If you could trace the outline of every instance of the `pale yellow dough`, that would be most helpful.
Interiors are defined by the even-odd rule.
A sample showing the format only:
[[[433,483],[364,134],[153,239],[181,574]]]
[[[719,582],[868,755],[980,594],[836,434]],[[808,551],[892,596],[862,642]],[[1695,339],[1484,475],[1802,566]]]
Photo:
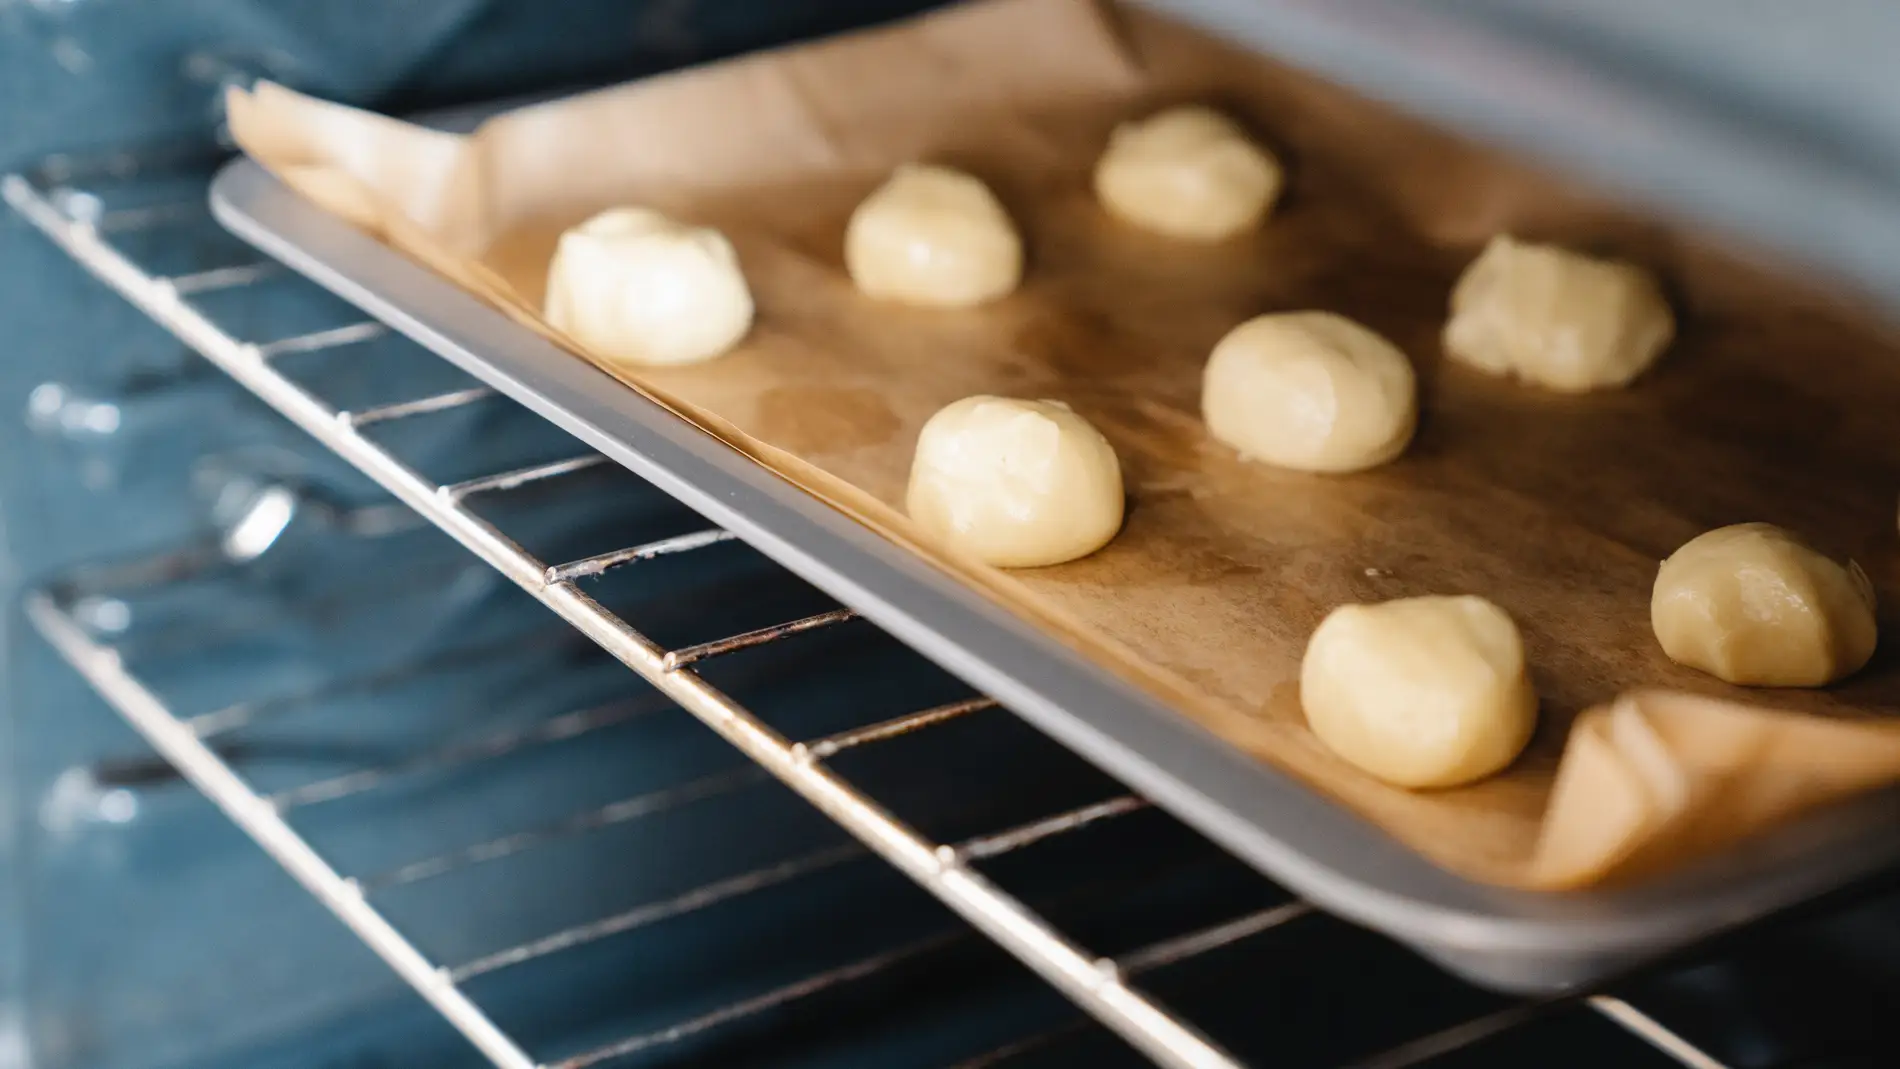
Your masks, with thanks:
[[[1416,424],[1416,387],[1414,371],[1404,354],[1375,332],[1336,314],[1311,311],[1260,316],[1233,329],[1216,345],[1203,373],[1202,416],[1211,434],[1247,457],[1291,469],[1335,473],[1357,471],[1387,462],[1404,451]]]
[[[845,252],[847,269],[858,289],[870,297],[923,306],[967,308],[1010,294],[1020,282],[1023,260],[1022,241],[1003,207],[991,191],[975,177],[948,167],[910,164],[898,167],[889,180],[858,206],[847,225]]]
[[[653,210],[632,207],[607,210],[562,234],[550,266],[544,311],[549,323],[601,358],[633,365],[677,365],[705,361],[726,352],[748,333],[755,307],[731,244],[718,231],[683,224]]]
[[[1454,288],[1442,343],[1450,357],[1490,374],[1511,376],[1551,390],[1576,393],[1624,386],[1654,363],[1674,337],[1674,318],[1652,274],[1631,263],[1595,258],[1554,245],[1527,243],[1499,234],[1466,270]]]
[[[1023,400],[981,395],[957,401],[939,411],[924,425],[917,444],[907,492],[908,515],[927,533],[988,563],[1005,567],[1032,567],[1060,563],[1090,554],[1112,540],[1123,522],[1124,496],[1119,463],[1113,448],[1093,426],[1060,402]]]
[[[1176,238],[1209,242],[1225,239],[1257,227],[1268,213],[1283,184],[1283,171],[1272,155],[1249,139],[1237,123],[1206,107],[1182,106],[1118,126],[1096,168],[1093,180],[1098,198],[1110,213],[1135,225]]]
[[[1301,665],[1301,700],[1310,729],[1337,755],[1384,781],[1408,788],[1450,787],[1481,779],[1507,766],[1525,746],[1534,730],[1538,700],[1526,672],[1522,641],[1516,625],[1502,609],[1478,596],[1431,596],[1336,608],[1315,630]]]
[[[1813,549],[1790,531],[1765,523],[1748,523],[1712,530],[1683,545],[1662,564],[1652,593],[1652,626],[1665,653],[1673,660],[1735,684],[1759,686],[1812,687],[1834,682],[1862,668],[1876,646],[1875,595],[1868,578],[1854,562],[1843,566]]]

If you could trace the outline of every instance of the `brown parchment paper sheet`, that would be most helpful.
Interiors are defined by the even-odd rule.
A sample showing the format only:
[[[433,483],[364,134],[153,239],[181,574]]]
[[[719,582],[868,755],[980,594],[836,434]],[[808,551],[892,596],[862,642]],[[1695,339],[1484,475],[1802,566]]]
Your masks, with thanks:
[[[734,241],[760,311],[751,337],[730,355],[696,368],[611,372],[769,467],[1029,617],[1244,750],[1293,772],[1443,865],[1481,881],[1559,889],[1650,871],[1742,836],[1796,810],[1900,777],[1900,663],[1889,640],[1866,671],[1826,692],[1744,692],[1667,662],[1648,628],[1648,596],[1659,560],[1701,530],[1750,519],[1783,523],[1864,564],[1887,606],[1900,605],[1894,493],[1900,488],[1900,342],[1831,300],[1347,93],[1140,13],[1074,0],[985,0],[891,27],[674,74],[502,115],[468,138],[439,134],[261,85],[229,102],[238,143],[297,189],[569,346],[538,319],[547,261],[559,231],[608,205],[639,202],[723,228]],[[1418,794],[1383,786],[1332,757],[1303,726],[1297,666],[1311,628],[1341,602],[1467,591],[1495,599],[1520,622],[1543,703],[1540,731],[1509,772],[1467,788]],[[976,392],[1065,399],[1106,433],[1123,459],[1131,503],[1125,531],[1099,554],[1054,568],[1003,573],[923,544],[901,516],[902,490],[917,429],[940,405]],[[1197,414],[1201,364],[1223,332],[1255,313],[1327,308],[1364,322],[1404,347],[1421,372],[1423,423],[1409,454],[1386,468],[1347,477],[1309,476],[1242,462],[1206,437]],[[1655,267],[1674,289],[1681,337],[1659,367],[1628,390],[1578,398],[1548,394],[1446,365],[1437,340],[1454,276],[1497,230],[1630,256]],[[952,162],[990,181],[1025,232],[1031,261],[1021,291],[980,311],[918,311],[862,299],[841,267],[842,228],[851,209],[899,161]],[[1291,166],[1289,194],[1259,235],[1213,246],[1177,243],[1115,223],[1092,202],[1087,174],[1114,122],[1178,100],[1211,101],[1240,117]]]

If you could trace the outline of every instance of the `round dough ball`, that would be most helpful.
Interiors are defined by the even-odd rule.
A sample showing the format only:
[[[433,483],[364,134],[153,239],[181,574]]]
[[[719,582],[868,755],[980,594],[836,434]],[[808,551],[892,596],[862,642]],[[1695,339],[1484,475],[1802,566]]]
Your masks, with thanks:
[[[1475,596],[1431,596],[1336,608],[1315,630],[1301,665],[1301,701],[1310,728],[1337,755],[1386,782],[1410,788],[1448,787],[1476,781],[1507,766],[1528,742],[1534,728],[1538,701],[1526,672],[1521,636],[1511,618],[1491,601]]]
[[[1821,686],[1852,674],[1869,661],[1876,644],[1875,595],[1868,578],[1855,563],[1842,567],[1784,529],[1765,523],[1747,523],[1713,530],[1688,541],[1662,564],[1652,591],[1651,623],[1662,649],[1674,661],[1741,685],[1803,687]]]
[[[1022,274],[1022,241],[1000,202],[979,179],[951,168],[931,165],[903,165],[853,212],[846,231],[846,267],[859,290],[869,296],[922,306],[967,308],[1013,292]]]
[[[1006,567],[1032,567],[1060,563],[1092,553],[1114,538],[1123,520],[1124,496],[1119,462],[1113,448],[1093,426],[1062,402],[1023,400],[977,395],[947,405],[925,424],[918,440],[907,493],[907,512],[926,532],[990,564]]]
[[[1216,346],[1203,372],[1202,412],[1210,434],[1247,457],[1298,470],[1334,473],[1362,470],[1395,459],[1408,444],[1416,423],[1416,384],[1413,369],[1403,353],[1380,335],[1346,318],[1328,312],[1299,312],[1259,316],[1230,331]]]
[[[1527,382],[1561,392],[1583,392],[1626,385],[1655,362],[1674,336],[1674,319],[1666,300],[1651,273],[1628,262],[1598,259],[1556,246],[1525,243],[1499,234],[1463,274],[1454,289],[1443,340],[1448,356],[1490,374],[1515,376]]]
[[[1098,198],[1110,213],[1135,225],[1176,238],[1210,242],[1225,239],[1259,226],[1283,185],[1283,171],[1273,156],[1249,139],[1236,123],[1215,111],[1201,106],[1182,106],[1116,127],[1093,178]]]
[[[612,208],[565,232],[559,240],[547,281],[545,316],[549,323],[593,353],[610,361],[647,366],[691,364],[722,355],[742,339],[751,325],[755,307],[731,244],[716,230],[683,224],[651,209]]]

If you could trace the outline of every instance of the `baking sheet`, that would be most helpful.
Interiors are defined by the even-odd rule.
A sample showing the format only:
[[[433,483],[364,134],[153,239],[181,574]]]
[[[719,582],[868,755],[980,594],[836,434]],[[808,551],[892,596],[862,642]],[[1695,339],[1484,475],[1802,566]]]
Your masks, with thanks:
[[[265,90],[233,103],[239,140],[298,188],[511,309],[530,326],[547,251],[560,228],[607,204],[635,198],[726,227],[761,301],[755,338],[731,357],[702,368],[642,373],[638,386],[725,440],[953,571],[1220,735],[1313,783],[1459,872],[1493,882],[1552,888],[1678,860],[1804,804],[1882,780],[1900,764],[1900,740],[1869,715],[1892,705],[1895,659],[1885,655],[1847,687],[1772,700],[1837,720],[1765,718],[1723,707],[1629,707],[1665,743],[1687,714],[1727,739],[1800,734],[1810,761],[1792,770],[1761,759],[1780,750],[1733,747],[1726,761],[1697,767],[1705,745],[1678,751],[1702,808],[1758,820],[1657,820],[1637,784],[1620,784],[1615,732],[1578,732],[1604,787],[1567,792],[1582,808],[1546,819],[1557,758],[1577,713],[1632,687],[1678,687],[1729,698],[1742,695],[1667,663],[1647,627],[1648,588],[1656,560],[1701,529],[1743,519],[1775,519],[1855,554],[1890,596],[1893,580],[1894,445],[1883,439],[1881,408],[1896,400],[1892,341],[1847,311],[1286,70],[1122,12],[1113,22],[1072,0],[1009,0],[973,5],[905,27],[736,62],[502,117],[468,143]],[[1469,789],[1414,795],[1375,784],[1324,753],[1300,724],[1294,680],[1305,636],[1325,610],[1339,602],[1427,592],[1483,592],[1511,610],[1523,626],[1545,704],[1543,726],[1530,752],[1509,774]],[[915,428],[937,405],[974,391],[1062,396],[1110,435],[1126,461],[1132,493],[1129,527],[1104,553],[1066,566],[1005,576],[919,545],[894,509]],[[1620,252],[1659,266],[1679,288],[1683,339],[1658,372],[1634,390],[1591,398],[1555,398],[1437,365],[1436,333],[1455,271],[1500,227]],[[1341,480],[1241,464],[1203,439],[1195,417],[1199,362],[1228,326],[1260,310],[1322,306],[1354,316],[1393,338],[1421,364],[1426,422],[1406,459],[1373,473]],[[1029,281],[1021,293],[982,314],[913,312],[866,303],[843,280],[837,250],[845,214],[894,161],[921,155],[969,166],[994,184],[1025,227],[1032,247]],[[1085,173],[1112,122],[1171,98],[1216,99],[1289,153],[1296,178],[1281,214],[1257,239],[1212,248],[1178,246],[1116,227],[1089,203]],[[1739,782],[1767,803],[1727,804]]]

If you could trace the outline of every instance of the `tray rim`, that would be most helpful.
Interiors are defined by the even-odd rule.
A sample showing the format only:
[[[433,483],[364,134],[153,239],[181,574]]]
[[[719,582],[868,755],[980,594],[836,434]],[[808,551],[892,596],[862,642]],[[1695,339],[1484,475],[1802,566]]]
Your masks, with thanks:
[[[214,218],[238,237],[557,425],[702,514],[1133,788],[1257,870],[1334,913],[1394,937],[1481,984],[1525,992],[1571,989],[1900,864],[1900,789],[1872,794],[1814,814],[1655,880],[1621,889],[1537,893],[1485,885],[1456,876],[1391,838],[1369,821],[1274,766],[1251,757],[894,543],[889,542],[448,281],[301,198],[254,162],[240,156],[215,176],[208,196]]]

